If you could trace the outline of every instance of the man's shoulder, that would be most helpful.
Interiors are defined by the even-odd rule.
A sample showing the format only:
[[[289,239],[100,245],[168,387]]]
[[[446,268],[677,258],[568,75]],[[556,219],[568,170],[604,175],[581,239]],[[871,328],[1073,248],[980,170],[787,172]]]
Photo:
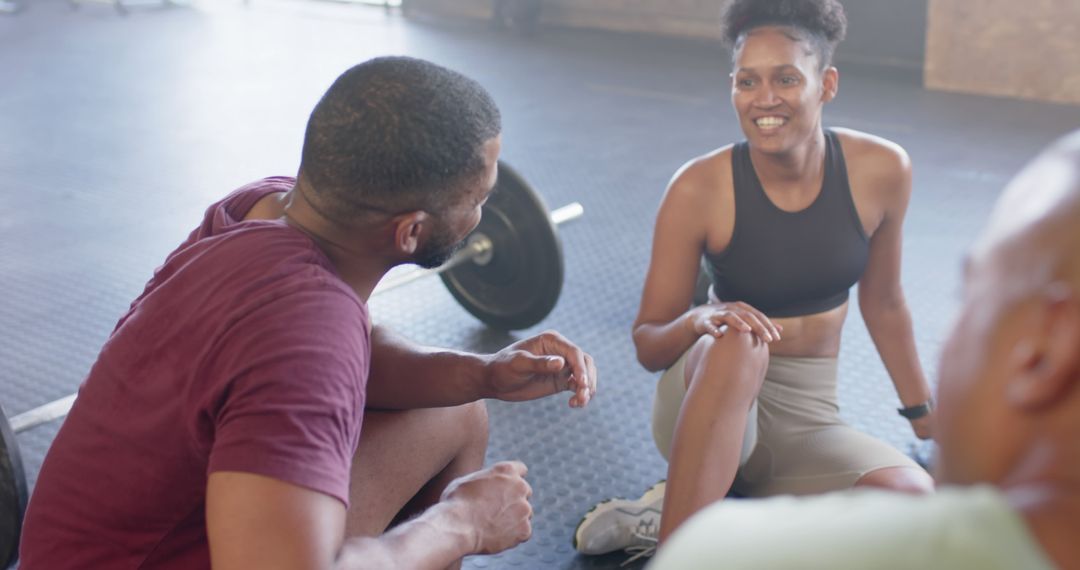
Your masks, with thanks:
[[[295,177],[281,176],[273,176],[257,180],[242,186],[233,191],[209,208],[210,212],[218,208],[224,209],[237,218],[242,218],[254,204],[269,194],[274,193],[289,192],[296,183]]]
[[[725,501],[711,506],[688,521],[661,550],[652,568],[708,568],[708,561],[722,559],[741,569],[790,567],[835,569],[933,567],[996,569],[1021,567],[1040,568],[1041,553],[1017,515],[1011,511],[998,492],[988,487],[943,490],[937,494],[920,497],[880,491],[852,491],[802,498],[786,497],[758,500]]]
[[[222,233],[243,220],[248,213],[260,200],[273,193],[282,193],[290,191],[296,183],[293,177],[276,176],[260,179],[239,187],[206,208],[199,226],[194,229],[178,249],[182,249],[200,240]]]
[[[226,295],[234,294],[246,297],[266,295],[276,296],[299,291],[320,291],[332,294],[340,294],[358,303],[355,295],[339,276],[328,258],[308,236],[280,221],[257,220],[238,224],[220,233],[193,241],[175,251],[158,271],[157,278],[179,277],[186,284],[201,284],[214,292]]]
[[[278,322],[288,313],[286,331],[312,327],[351,329],[350,322],[366,330],[368,316],[367,306],[341,278],[330,261],[308,236],[280,221],[249,221],[216,235],[197,240],[175,251],[156,272],[143,294],[133,305],[157,310],[154,314],[175,314],[184,322],[218,322],[221,326],[232,329],[250,322],[266,326],[266,321]]]

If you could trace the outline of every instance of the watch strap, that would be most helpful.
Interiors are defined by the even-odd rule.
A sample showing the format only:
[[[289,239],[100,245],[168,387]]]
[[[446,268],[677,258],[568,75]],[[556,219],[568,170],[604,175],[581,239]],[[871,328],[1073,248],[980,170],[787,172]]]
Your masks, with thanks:
[[[921,404],[903,408],[897,410],[899,414],[909,420],[915,420],[929,415],[933,409],[932,401],[928,401]]]

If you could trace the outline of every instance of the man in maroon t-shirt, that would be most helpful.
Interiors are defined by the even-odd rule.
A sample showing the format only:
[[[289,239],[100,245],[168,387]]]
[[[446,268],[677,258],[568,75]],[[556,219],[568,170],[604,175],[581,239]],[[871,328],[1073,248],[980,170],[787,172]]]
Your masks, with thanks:
[[[524,464],[509,461],[482,470],[488,429],[483,399],[530,400],[569,390],[571,407],[585,407],[595,393],[597,376],[591,357],[556,333],[545,333],[488,356],[424,348],[370,323],[365,301],[387,270],[402,263],[440,265],[478,223],[482,206],[495,184],[501,125],[497,107],[483,88],[458,73],[412,58],[379,58],[354,67],[338,78],[310,115],[298,178],[268,178],[243,187],[209,208],[202,224],[166,259],[110,336],[46,458],[26,514],[21,551],[23,569],[108,568],[443,568],[459,564],[464,555],[503,551],[529,538],[531,511]]]

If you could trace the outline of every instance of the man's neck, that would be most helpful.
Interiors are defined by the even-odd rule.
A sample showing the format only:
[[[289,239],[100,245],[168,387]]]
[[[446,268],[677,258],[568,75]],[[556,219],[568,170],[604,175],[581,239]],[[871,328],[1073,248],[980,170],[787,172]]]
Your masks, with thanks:
[[[365,240],[359,231],[347,232],[332,224],[321,215],[308,200],[301,179],[287,195],[281,213],[281,217],[285,223],[310,237],[331,262],[340,277],[365,302],[369,299],[376,285],[394,265],[372,248],[364,248],[363,244],[375,240]]]
[[[1031,451],[1014,472],[1001,486],[1008,502],[1025,521],[1032,534],[1053,563],[1060,568],[1080,568],[1080,470],[1080,456],[1074,439],[1068,437],[1069,441],[1045,441],[1031,447]]]
[[[391,267],[384,259],[358,249],[352,243],[346,244],[349,240],[335,239],[336,236],[327,236],[325,231],[321,232],[305,225],[305,220],[300,220],[287,213],[284,218],[286,223],[309,236],[327,257],[343,281],[350,286],[361,299],[367,302],[377,284]]]

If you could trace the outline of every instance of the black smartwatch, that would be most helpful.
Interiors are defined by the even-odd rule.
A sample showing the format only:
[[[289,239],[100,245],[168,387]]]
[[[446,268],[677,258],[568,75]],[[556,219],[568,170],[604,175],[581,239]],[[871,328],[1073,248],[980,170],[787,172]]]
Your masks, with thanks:
[[[931,399],[921,404],[903,408],[897,410],[899,414],[909,420],[913,420],[921,418],[930,414],[933,409],[933,403]]]

